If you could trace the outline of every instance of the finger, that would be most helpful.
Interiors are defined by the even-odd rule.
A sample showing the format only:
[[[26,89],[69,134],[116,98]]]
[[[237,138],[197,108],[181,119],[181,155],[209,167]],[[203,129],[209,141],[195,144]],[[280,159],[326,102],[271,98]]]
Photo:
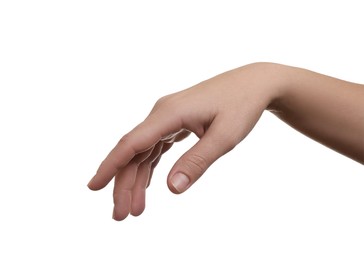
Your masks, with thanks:
[[[114,203],[113,218],[120,221],[126,218],[130,212],[132,196],[132,188],[134,184],[137,171],[138,167],[138,164],[134,163],[129,164],[121,171],[115,176],[115,182],[113,195]]]
[[[202,138],[188,151],[178,160],[172,168],[167,180],[167,183],[170,190],[175,193],[181,193],[188,189],[192,184],[198,180],[211,164],[217,160],[220,157],[232,149],[240,141],[236,132],[232,128],[226,129],[226,120],[220,120],[216,118]]]
[[[140,164],[137,170],[136,179],[133,188],[132,193],[132,197],[131,208],[130,213],[134,216],[138,216],[144,211],[145,207],[145,191],[150,178],[151,166],[152,162],[159,156],[163,147],[163,143],[159,142],[154,148],[152,152],[149,157]]]
[[[113,218],[116,220],[122,220],[126,218],[131,210],[132,194],[133,187],[134,187],[139,164],[146,160],[152,153],[153,149],[150,149],[136,156],[127,166],[120,170],[116,176],[115,181],[113,196],[114,201],[114,205]]]
[[[151,166],[150,173],[147,185],[146,187],[149,187],[151,181],[152,175],[153,177],[154,170],[158,164],[163,154],[167,152],[173,145],[173,143],[163,143],[163,146],[160,153],[156,159],[152,162]]]
[[[191,133],[190,131],[186,130],[179,132],[178,135],[176,135],[173,141],[175,142],[179,142],[183,140],[188,137]]]
[[[172,133],[177,132],[182,129],[181,122],[176,115],[170,116],[170,114],[164,115],[160,114],[158,115],[152,114],[143,122],[122,138],[101,164],[95,176],[91,180],[88,185],[90,189],[97,190],[106,186],[119,170],[126,166],[133,158],[137,154],[146,151],[159,142],[162,137],[167,136]]]
[[[149,179],[150,171],[150,165],[147,163],[143,163],[139,165],[134,186],[132,192],[131,206],[130,211],[131,215],[135,216],[139,216],[144,210],[145,209],[145,205],[146,187]]]
[[[174,142],[175,138],[181,134],[185,133],[187,131],[184,129],[183,129],[179,130],[179,131],[168,135],[161,138],[160,141],[162,141],[166,143],[169,143]]]
[[[154,171],[155,168],[158,164],[161,158],[161,155],[159,155],[157,159],[152,163],[149,176],[146,188],[148,188],[150,185],[151,181]]]

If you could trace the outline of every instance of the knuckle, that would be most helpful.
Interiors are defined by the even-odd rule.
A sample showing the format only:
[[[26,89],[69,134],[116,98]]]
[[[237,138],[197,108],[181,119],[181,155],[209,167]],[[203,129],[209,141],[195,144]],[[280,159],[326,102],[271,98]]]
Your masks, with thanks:
[[[160,108],[159,107],[164,105],[167,103],[168,103],[169,97],[170,99],[170,95],[166,95],[168,96],[164,96],[158,99],[157,102],[156,102],[154,107],[156,108]]]
[[[241,141],[236,138],[236,140],[234,139],[226,141],[225,146],[224,154],[229,152],[235,148],[236,146],[236,145]]]
[[[193,154],[191,155],[190,155],[183,160],[183,164],[193,173],[198,173],[196,174],[201,175],[207,170],[208,166],[207,159],[202,156],[197,154]]]
[[[128,133],[123,136],[122,137],[119,141],[119,144],[123,144],[128,143],[128,142],[130,138],[130,133]]]
[[[176,94],[169,94],[158,99],[153,108],[154,111],[157,110],[161,109],[169,111],[171,110],[173,111],[179,106],[177,105],[181,103],[181,100],[180,95]]]
[[[131,137],[129,132],[128,134],[125,134],[118,142],[116,146],[111,152],[107,158],[101,163],[103,164],[107,164],[111,166],[115,171],[118,171],[125,167],[125,161],[121,160],[119,156],[116,156],[117,150],[121,147],[131,153],[135,155],[135,151],[131,144],[130,137]],[[114,156],[109,156],[112,154]]]

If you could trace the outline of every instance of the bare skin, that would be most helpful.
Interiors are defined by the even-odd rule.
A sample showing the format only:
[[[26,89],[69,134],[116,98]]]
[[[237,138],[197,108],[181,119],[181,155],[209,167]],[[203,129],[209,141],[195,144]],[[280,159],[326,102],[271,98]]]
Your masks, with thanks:
[[[364,86],[330,77],[303,69],[270,63],[255,63],[226,72],[187,89],[161,98],[155,105],[146,119],[122,138],[101,164],[96,174],[87,186],[93,190],[103,189],[114,177],[114,204],[113,219],[123,221],[129,214],[139,216],[145,208],[145,194],[154,170],[163,154],[170,149],[174,142],[181,141],[192,132],[201,139],[175,163],[168,176],[167,183],[170,190],[177,194],[184,192],[201,177],[210,165],[233,148],[247,136],[259,119],[264,110],[269,110],[285,122],[304,134],[364,165]]]

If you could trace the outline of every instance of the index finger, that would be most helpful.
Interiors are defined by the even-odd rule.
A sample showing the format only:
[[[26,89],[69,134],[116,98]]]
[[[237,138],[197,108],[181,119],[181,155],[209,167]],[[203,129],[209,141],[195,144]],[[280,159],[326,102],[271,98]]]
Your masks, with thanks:
[[[91,180],[88,185],[89,188],[93,190],[98,190],[103,188],[110,182],[120,169],[124,167],[137,155],[149,149],[156,144],[162,139],[169,135],[179,131],[182,129],[182,121],[176,116],[158,116],[153,114],[148,117],[131,131],[128,134],[124,135],[100,165],[95,176]]]

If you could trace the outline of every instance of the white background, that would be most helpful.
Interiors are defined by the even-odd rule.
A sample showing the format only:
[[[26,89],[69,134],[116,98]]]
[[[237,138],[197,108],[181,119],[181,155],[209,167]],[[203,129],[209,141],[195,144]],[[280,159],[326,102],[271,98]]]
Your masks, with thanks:
[[[354,82],[364,83],[364,17],[361,1],[98,1],[30,1],[2,0],[0,4],[0,190],[0,259],[207,259],[213,257],[222,259],[364,259],[364,173],[361,165],[328,149],[300,134],[267,112],[263,116],[251,134],[233,151],[216,162],[198,183],[183,195],[172,195],[165,184],[168,171],[178,157],[196,141],[195,136],[175,146],[163,159],[157,169],[147,195],[147,208],[139,218],[129,217],[122,223],[111,220],[112,204],[112,184],[100,192],[90,192],[86,186],[101,161],[119,138],[144,118],[159,97],[191,86],[224,71],[256,61],[269,61],[302,67]]]

